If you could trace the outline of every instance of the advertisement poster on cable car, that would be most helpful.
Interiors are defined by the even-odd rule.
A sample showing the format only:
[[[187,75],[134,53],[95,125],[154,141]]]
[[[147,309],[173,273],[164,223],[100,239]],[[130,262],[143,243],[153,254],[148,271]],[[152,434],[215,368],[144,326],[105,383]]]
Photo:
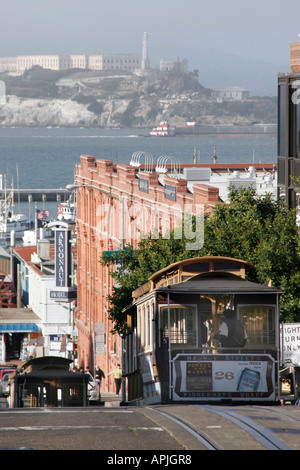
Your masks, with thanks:
[[[177,400],[214,399],[252,399],[274,400],[275,396],[275,364],[273,358],[268,355],[258,355],[254,354],[246,355],[232,355],[228,354],[216,355],[212,354],[202,355],[198,355],[178,354],[173,361],[173,399]]]

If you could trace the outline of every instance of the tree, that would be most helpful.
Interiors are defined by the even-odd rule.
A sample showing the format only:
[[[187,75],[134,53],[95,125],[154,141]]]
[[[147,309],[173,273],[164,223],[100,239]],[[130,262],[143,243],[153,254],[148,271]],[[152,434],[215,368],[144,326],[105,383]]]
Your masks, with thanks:
[[[300,321],[300,267],[299,244],[299,231],[295,221],[295,211],[286,209],[281,201],[273,201],[271,195],[257,196],[252,188],[245,189],[231,187],[229,193],[229,204],[222,204],[214,207],[213,214],[206,220],[205,231],[205,241],[203,249],[203,254],[230,256],[251,262],[254,266],[247,271],[247,278],[254,282],[263,283],[270,280],[273,285],[281,287],[285,291],[281,298],[281,319],[290,322]]]
[[[101,262],[111,268],[110,274],[115,280],[115,285],[112,293],[108,297],[110,307],[109,312],[110,318],[114,323],[113,332],[122,333],[126,325],[126,319],[121,310],[132,302],[132,291],[147,281],[152,274],[174,262],[187,258],[191,255],[185,248],[185,239],[176,239],[172,231],[169,238],[164,240],[160,234],[156,239],[150,238],[141,240],[138,245],[138,248],[134,250],[129,244],[125,246],[124,250],[120,250],[109,254],[103,253]]]
[[[192,257],[213,255],[226,256],[245,260],[252,263],[252,267],[247,271],[246,276],[251,281],[261,283],[271,281],[273,285],[280,286],[285,291],[281,298],[281,319],[290,322],[300,321],[300,272],[299,235],[297,226],[295,222],[295,211],[286,209],[280,200],[275,202],[269,194],[258,196],[253,188],[236,188],[232,186],[229,191],[229,203],[222,203],[214,206],[212,213],[205,218],[204,239],[204,245],[200,250],[186,251],[186,239],[177,240],[171,232],[169,239],[163,239],[161,235],[155,240],[150,238],[141,241],[135,251],[129,244],[124,251],[118,251],[111,257],[103,255],[102,262],[108,264],[112,262],[116,268],[111,273],[117,283],[109,297],[110,305],[110,318],[115,321],[115,331],[121,332],[124,327],[126,320],[121,310],[132,301],[131,292],[146,281],[152,274],[174,262]]]

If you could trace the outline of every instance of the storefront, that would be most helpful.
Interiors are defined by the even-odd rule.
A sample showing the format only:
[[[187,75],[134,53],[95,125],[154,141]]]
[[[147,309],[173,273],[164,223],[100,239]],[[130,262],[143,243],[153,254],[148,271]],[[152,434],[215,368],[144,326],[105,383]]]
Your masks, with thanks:
[[[35,342],[41,334],[41,320],[30,308],[2,308],[0,311],[0,363],[4,363],[10,361],[22,359],[26,350],[27,345],[29,345],[30,341]]]

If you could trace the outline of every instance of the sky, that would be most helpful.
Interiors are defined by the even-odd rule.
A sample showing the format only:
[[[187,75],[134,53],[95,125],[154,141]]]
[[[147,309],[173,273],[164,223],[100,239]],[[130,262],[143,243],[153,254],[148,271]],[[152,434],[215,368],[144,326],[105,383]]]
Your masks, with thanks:
[[[297,42],[300,31],[300,0],[290,0],[284,2],[280,0],[162,0],[83,0],[0,0],[0,56],[11,56],[31,54],[70,54],[135,53],[142,54],[142,41],[144,32],[148,32],[148,54],[151,67],[157,67],[161,58],[168,59],[187,58],[190,70],[201,69],[203,60],[215,70],[217,61],[232,57],[278,65],[281,69],[289,66],[289,48],[291,42]]]

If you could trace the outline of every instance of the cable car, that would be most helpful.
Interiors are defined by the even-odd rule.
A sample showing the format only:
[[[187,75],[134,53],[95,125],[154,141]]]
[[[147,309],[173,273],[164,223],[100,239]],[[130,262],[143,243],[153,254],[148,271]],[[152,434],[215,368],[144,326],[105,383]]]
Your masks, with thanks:
[[[127,315],[127,333],[124,338],[123,369],[127,383],[128,403],[138,403],[142,404],[187,402],[258,403],[279,403],[279,301],[282,290],[266,284],[259,284],[246,280],[245,275],[251,264],[245,261],[228,257],[210,256],[189,259],[172,264],[151,276],[147,282],[132,293],[133,301],[124,310]]]

